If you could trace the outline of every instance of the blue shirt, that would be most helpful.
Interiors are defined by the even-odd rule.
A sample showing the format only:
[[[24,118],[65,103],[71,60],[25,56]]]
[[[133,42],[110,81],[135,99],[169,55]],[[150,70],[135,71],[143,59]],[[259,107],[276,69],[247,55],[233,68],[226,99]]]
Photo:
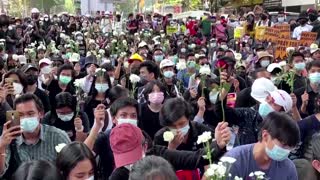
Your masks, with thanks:
[[[267,179],[276,180],[298,180],[298,178],[296,170],[294,163],[290,160],[288,158],[282,161],[274,161],[273,159],[268,170],[263,170],[259,167],[254,158],[253,154],[253,150],[254,144],[251,144],[247,145],[239,146],[231,150],[224,155],[227,157],[232,157],[236,159],[236,161],[232,166],[230,170],[232,177],[239,176],[237,177],[242,177],[244,179],[250,179],[249,176],[250,172],[260,171],[264,172]],[[233,180],[233,178],[229,178],[230,180],[232,179]]]

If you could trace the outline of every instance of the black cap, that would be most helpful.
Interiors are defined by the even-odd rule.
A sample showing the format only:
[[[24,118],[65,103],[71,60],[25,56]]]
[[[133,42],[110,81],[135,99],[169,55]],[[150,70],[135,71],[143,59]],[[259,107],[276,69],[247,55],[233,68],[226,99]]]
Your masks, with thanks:
[[[63,58],[59,55],[54,55],[51,57],[51,61],[60,61],[61,63],[65,63],[64,62]]]
[[[95,56],[91,55],[91,56],[86,57],[85,62],[85,69],[88,65],[92,64],[96,65],[98,68],[99,66],[97,63],[97,58]]]
[[[21,67],[21,71],[25,73],[29,70],[32,69],[36,71],[38,71],[38,69],[36,65],[31,63],[27,63],[29,64],[26,64]]]

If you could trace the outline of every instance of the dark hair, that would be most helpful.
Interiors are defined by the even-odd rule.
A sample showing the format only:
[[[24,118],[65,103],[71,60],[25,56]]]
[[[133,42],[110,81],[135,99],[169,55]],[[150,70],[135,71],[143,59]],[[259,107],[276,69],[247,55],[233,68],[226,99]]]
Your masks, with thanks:
[[[262,139],[262,131],[265,130],[270,134],[273,139],[276,139],[284,145],[291,147],[294,147],[299,143],[300,139],[300,132],[296,122],[288,115],[285,113],[276,112],[272,112],[267,115],[265,119],[261,124],[261,127],[258,138],[260,142]]]
[[[138,104],[136,100],[131,98],[125,97],[127,98],[120,98],[114,101],[115,102],[111,105],[110,110],[111,116],[115,116],[119,110],[125,107],[131,106],[132,107],[136,108],[136,109],[138,113]]]
[[[9,76],[14,74],[17,75],[20,81],[22,86],[23,86],[24,90],[27,86],[27,81],[25,75],[21,70],[17,69],[11,69],[11,70],[7,72],[4,76],[4,79],[8,78]]]
[[[160,74],[160,70],[158,66],[155,62],[151,61],[144,61],[144,62],[140,64],[139,70],[144,67],[146,67],[146,69],[147,69],[149,73],[154,73],[154,78],[157,79],[158,79],[158,78]]]
[[[304,60],[304,54],[297,51],[296,51],[292,53],[291,58],[289,58],[289,64],[292,64],[293,62],[294,57],[302,57]]]
[[[149,81],[151,82],[147,83],[144,89],[144,93],[143,93],[146,100],[149,101],[148,96],[153,90],[154,85],[155,86],[158,86],[160,90],[160,91],[164,93],[165,98],[166,100],[166,97],[167,93],[166,88],[162,82],[158,80],[152,80],[154,81]]]
[[[164,158],[152,155],[153,156],[147,156],[139,161],[133,165],[131,170],[130,173],[129,180],[151,180],[155,179],[160,180],[177,180],[177,177],[170,163],[166,160]]]
[[[267,72],[266,68],[261,68],[263,67],[259,68],[256,69],[252,72],[250,74],[253,80],[257,79],[257,74],[261,72]]]
[[[76,101],[74,97],[68,92],[62,92],[58,94],[57,94],[55,98],[56,102],[56,106],[55,109],[63,108],[64,107],[68,107],[72,109],[74,112],[76,109]]]
[[[108,96],[110,101],[110,105],[111,104],[116,100],[119,98],[124,97],[128,97],[129,95],[129,90],[125,88],[124,88],[121,86],[116,86],[112,87],[109,91]]]
[[[58,68],[57,75],[60,76],[61,72],[64,70],[71,70],[72,72],[72,77],[76,76],[75,75],[75,72],[73,66],[69,64],[64,64]]]
[[[171,98],[173,99],[168,99],[164,104],[160,112],[159,118],[161,126],[169,126],[171,125],[179,119],[184,116],[188,119],[190,120],[193,113],[192,107],[191,106],[188,102],[181,98]]]
[[[313,61],[312,61],[308,63],[307,62],[306,69],[308,72],[312,67],[316,67],[320,68],[320,60],[315,60]]]
[[[35,95],[30,93],[25,93],[27,94],[24,94],[15,99],[14,104],[14,109],[16,109],[16,106],[19,104],[25,103],[30,101],[34,101],[35,104],[37,109],[39,112],[43,112],[44,111],[44,107],[41,100]]]
[[[115,67],[110,63],[105,63],[99,66],[104,69],[108,72],[110,71],[114,71],[115,69]]]
[[[89,96],[92,96],[94,98],[98,93],[98,92],[95,87],[96,82],[97,80],[97,76],[95,76],[94,76],[93,80],[89,94]],[[108,85],[109,88],[105,93],[105,97],[107,97],[108,93],[109,90],[112,86],[110,79],[110,78],[107,72],[105,72],[103,77],[106,81]],[[100,76],[98,76],[98,77],[102,77]]]
[[[65,179],[67,178],[74,167],[80,162],[84,160],[89,159],[93,167],[94,171],[94,176],[97,177],[97,170],[95,158],[92,152],[84,143],[80,142],[72,142],[67,145],[58,153],[56,161],[57,168],[59,169]]]
[[[42,180],[62,180],[62,177],[55,165],[47,161],[43,160],[39,160],[37,161],[32,161],[23,163],[16,171],[13,175],[11,179],[12,180],[35,180],[33,179]]]

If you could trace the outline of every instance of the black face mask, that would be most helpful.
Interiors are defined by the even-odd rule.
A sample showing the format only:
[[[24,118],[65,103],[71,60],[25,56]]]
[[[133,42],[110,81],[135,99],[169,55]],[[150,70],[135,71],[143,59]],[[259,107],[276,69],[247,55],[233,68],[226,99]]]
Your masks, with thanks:
[[[313,22],[316,20],[317,20],[318,16],[314,14],[310,14],[309,17],[310,21]]]
[[[38,76],[34,75],[27,75],[27,76],[26,80],[28,85],[30,85],[30,86],[35,84],[35,82],[36,84],[38,80]]]

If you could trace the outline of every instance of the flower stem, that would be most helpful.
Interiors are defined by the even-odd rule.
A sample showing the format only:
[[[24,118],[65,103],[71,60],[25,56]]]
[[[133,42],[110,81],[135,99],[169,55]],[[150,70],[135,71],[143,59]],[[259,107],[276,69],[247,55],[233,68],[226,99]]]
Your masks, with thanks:
[[[224,99],[221,99],[222,91],[223,91],[224,83],[221,82],[221,79],[220,82],[220,88],[219,86],[220,94],[220,100],[222,111],[222,121],[225,122],[225,116],[224,103]],[[221,77],[221,72],[222,72],[220,68],[219,69],[219,74]]]
[[[205,147],[206,145],[207,153],[207,157],[209,161],[209,165],[213,164],[212,163],[211,152],[210,145],[209,141],[207,141]]]

